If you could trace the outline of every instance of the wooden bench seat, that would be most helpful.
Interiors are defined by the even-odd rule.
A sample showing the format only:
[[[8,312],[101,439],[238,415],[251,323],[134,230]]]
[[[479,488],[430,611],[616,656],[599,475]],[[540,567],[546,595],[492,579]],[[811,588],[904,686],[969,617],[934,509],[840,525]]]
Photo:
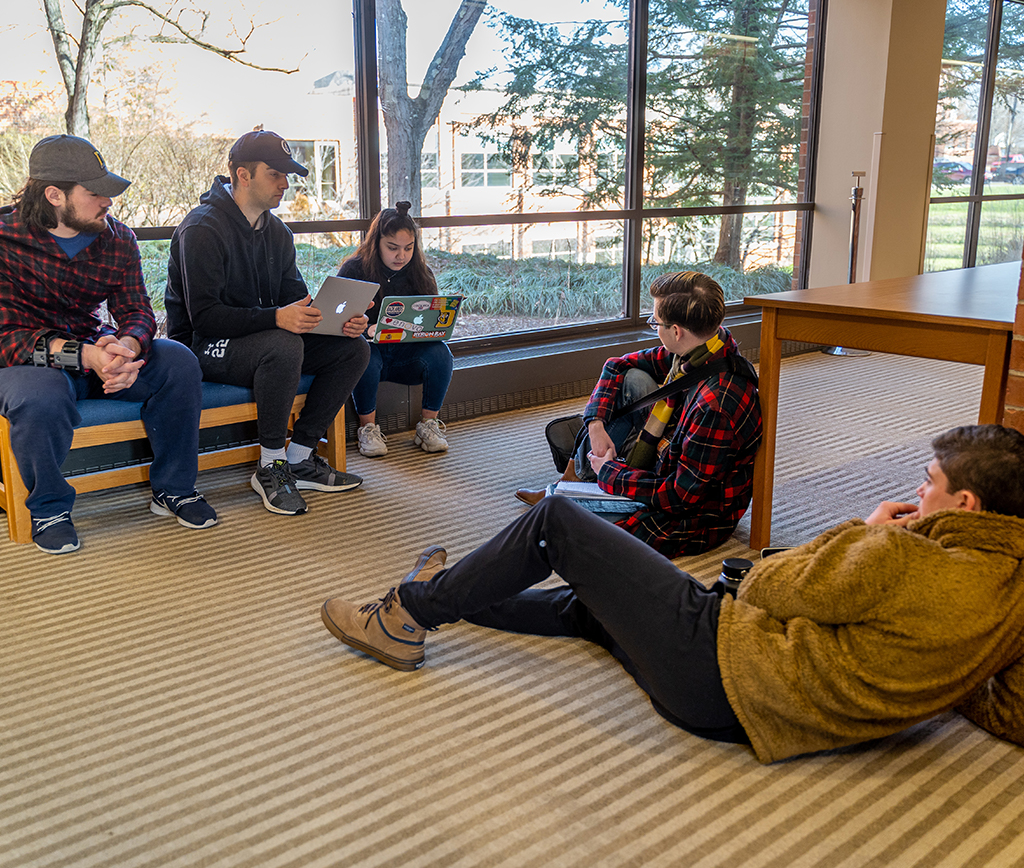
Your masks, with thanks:
[[[72,450],[145,439],[145,429],[140,419],[141,403],[101,399],[86,399],[77,404],[83,422],[75,429]],[[0,415],[0,507],[6,512],[10,539],[19,543],[31,543],[31,520],[25,504],[27,493],[11,449],[9,420]],[[241,387],[204,382],[200,429],[208,429],[257,419],[253,391]],[[70,475],[66,478],[78,493],[148,481],[150,465],[146,463]],[[260,451],[259,444],[247,444],[200,452],[197,463],[200,470],[256,461]],[[341,471],[346,469],[344,411],[343,407],[326,433],[326,443],[321,443],[319,451],[332,466]],[[313,377],[303,376],[293,406],[291,423],[303,405]]]

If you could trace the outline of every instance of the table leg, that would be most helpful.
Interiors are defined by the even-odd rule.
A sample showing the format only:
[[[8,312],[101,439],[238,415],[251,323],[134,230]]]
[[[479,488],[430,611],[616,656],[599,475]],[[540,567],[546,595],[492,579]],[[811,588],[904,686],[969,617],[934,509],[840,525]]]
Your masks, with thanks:
[[[781,344],[777,337],[777,311],[773,308],[763,308],[759,366],[759,391],[763,429],[762,442],[754,463],[753,492],[751,507],[751,523],[750,548],[759,549],[770,545],[776,429],[781,355]]]
[[[999,331],[990,331],[985,362],[981,401],[978,420],[979,424],[1001,424],[1003,416],[1012,334]]]

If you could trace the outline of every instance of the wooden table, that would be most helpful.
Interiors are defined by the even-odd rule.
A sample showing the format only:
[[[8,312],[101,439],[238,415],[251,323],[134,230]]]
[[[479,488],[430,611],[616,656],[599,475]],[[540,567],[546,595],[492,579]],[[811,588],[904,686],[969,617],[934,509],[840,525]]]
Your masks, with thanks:
[[[1021,261],[854,284],[745,297],[744,304],[762,307],[759,379],[764,435],[755,464],[750,547],[756,549],[770,545],[771,519],[781,351],[781,341],[788,340],[983,365],[985,369],[978,419],[979,423],[1001,422]]]

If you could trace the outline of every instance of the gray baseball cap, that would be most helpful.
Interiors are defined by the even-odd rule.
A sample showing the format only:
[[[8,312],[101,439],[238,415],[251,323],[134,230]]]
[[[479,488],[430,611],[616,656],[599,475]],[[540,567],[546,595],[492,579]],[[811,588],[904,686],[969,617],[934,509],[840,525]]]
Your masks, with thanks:
[[[68,135],[56,135],[42,139],[32,149],[29,164],[29,174],[32,179],[43,181],[75,182],[97,195],[114,198],[124,192],[131,182],[107,170],[103,157],[93,144],[82,138]]]

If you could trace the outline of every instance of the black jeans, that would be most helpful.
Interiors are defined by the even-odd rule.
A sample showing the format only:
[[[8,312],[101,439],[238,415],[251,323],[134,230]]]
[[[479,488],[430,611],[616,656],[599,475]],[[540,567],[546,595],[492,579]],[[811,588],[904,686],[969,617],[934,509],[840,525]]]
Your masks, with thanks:
[[[697,735],[727,742],[749,743],[725,695],[717,660],[718,597],[662,556],[621,529],[577,506],[565,497],[547,497],[488,542],[452,566],[438,573],[432,581],[407,583],[398,590],[402,604],[421,626],[429,628],[463,619],[481,625],[516,632],[585,638],[608,649],[649,695],[656,710],[673,723]],[[568,588],[532,589],[554,571],[568,584]]]
[[[315,447],[345,402],[365,369],[369,358],[368,345],[363,338],[311,334],[297,335],[282,329],[271,329],[239,337],[219,339],[195,338],[192,348],[200,362],[204,380],[251,388],[255,396],[259,445],[273,449],[283,448],[286,443],[289,418],[301,375],[312,374],[314,379],[299,417],[294,427],[292,440],[299,445]]]

